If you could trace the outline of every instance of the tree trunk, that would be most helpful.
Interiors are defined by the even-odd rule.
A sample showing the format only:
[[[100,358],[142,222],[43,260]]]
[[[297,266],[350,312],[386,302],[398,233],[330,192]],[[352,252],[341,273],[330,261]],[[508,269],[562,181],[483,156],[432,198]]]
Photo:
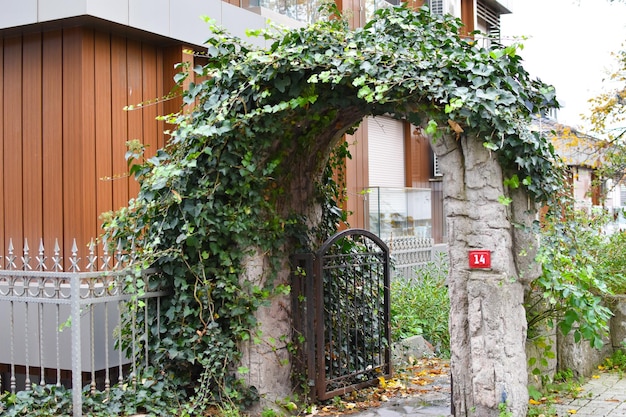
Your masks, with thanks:
[[[446,216],[449,248],[450,270],[449,276],[451,356],[451,370],[453,381],[453,403],[455,416],[500,416],[502,411],[510,411],[513,417],[526,417],[528,399],[525,345],[527,327],[523,304],[525,284],[537,276],[538,271],[533,262],[536,242],[528,230],[512,227],[512,221],[530,226],[537,212],[521,190],[514,190],[511,196],[513,202],[507,206],[498,200],[506,194],[503,184],[503,173],[495,154],[491,152],[475,137],[444,137],[433,141],[433,147],[439,159],[443,175],[444,211]],[[491,268],[469,268],[469,250],[490,250]]]

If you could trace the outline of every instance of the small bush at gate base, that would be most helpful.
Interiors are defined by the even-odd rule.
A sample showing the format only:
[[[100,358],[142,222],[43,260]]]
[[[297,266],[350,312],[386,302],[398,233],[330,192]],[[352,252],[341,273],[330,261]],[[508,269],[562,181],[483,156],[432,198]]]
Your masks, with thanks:
[[[398,341],[414,335],[421,335],[435,346],[438,354],[443,357],[449,357],[450,351],[450,341],[448,325],[449,309],[450,307],[446,282],[449,267],[444,259],[429,263],[418,270],[418,279],[406,279],[397,277],[392,280],[391,287],[391,328],[393,341]]]

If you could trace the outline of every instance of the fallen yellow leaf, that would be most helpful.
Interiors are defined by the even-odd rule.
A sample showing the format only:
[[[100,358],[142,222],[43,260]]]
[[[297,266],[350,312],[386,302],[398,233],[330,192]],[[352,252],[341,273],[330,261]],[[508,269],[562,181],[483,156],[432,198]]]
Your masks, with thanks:
[[[598,379],[601,377],[598,375],[592,375],[592,378],[594,379]]]
[[[571,409],[567,411],[569,414],[577,414],[577,410],[573,409]]]
[[[530,400],[529,398],[529,403],[532,405],[538,405],[542,403],[539,401],[537,401],[531,398]]]

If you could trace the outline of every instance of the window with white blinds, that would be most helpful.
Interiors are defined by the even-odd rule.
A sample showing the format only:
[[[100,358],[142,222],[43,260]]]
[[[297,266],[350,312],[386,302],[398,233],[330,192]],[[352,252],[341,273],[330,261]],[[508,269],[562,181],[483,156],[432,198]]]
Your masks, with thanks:
[[[368,138],[369,186],[374,187],[405,187],[404,127],[402,122],[388,117],[377,116],[367,118]]]

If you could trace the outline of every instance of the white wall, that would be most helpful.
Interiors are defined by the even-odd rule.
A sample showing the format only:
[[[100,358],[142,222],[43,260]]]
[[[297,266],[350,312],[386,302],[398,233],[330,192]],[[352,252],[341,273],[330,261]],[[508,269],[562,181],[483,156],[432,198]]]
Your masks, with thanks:
[[[52,21],[65,18],[83,16],[91,16],[178,40],[194,45],[203,45],[209,35],[209,29],[201,16],[208,16],[227,29],[233,34],[244,38],[246,29],[257,29],[267,27],[268,18],[283,25],[295,27],[301,25],[300,23],[260,8],[245,10],[219,0],[19,0],[0,0],[0,29],[10,28],[25,25]],[[250,42],[263,46],[264,40],[250,38]]]

